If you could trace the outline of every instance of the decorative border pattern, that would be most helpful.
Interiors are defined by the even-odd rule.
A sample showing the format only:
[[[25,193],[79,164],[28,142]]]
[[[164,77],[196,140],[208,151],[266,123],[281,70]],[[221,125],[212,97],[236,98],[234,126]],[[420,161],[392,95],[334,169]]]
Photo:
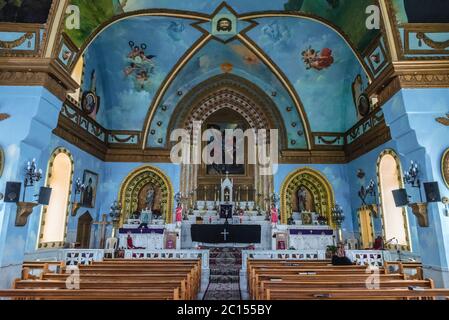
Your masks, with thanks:
[[[67,231],[69,219],[69,209],[72,190],[74,170],[75,166],[73,157],[69,150],[62,147],[57,147],[53,152],[50,157],[48,164],[46,181],[45,183],[46,187],[50,187],[49,179],[51,179],[53,172],[53,166],[56,156],[62,153],[67,155],[70,159],[71,163],[70,184],[69,186],[68,201],[66,208],[65,217],[65,229],[64,234],[63,241],[59,242],[42,242],[43,236],[43,228],[45,224],[48,207],[43,205],[41,212],[41,221],[39,229],[39,233],[38,246],[39,249],[46,248],[60,248],[64,247],[66,236],[67,238]]]
[[[162,194],[162,200],[161,198],[162,207],[166,206],[162,211],[165,216],[166,223],[173,223],[173,213],[174,190],[170,179],[159,169],[150,165],[146,165],[139,168],[130,173],[124,180],[121,186],[119,194],[119,200],[122,205],[122,212],[120,220],[120,225],[123,225],[125,220],[125,215],[134,212],[137,208],[137,201],[136,201],[138,194],[143,187],[149,183],[155,183],[161,188]]]
[[[383,157],[386,155],[391,155],[395,160],[397,165],[396,169],[398,173],[398,179],[399,187],[403,189],[404,185],[402,178],[402,168],[400,159],[397,153],[392,149],[387,149],[383,151],[379,155],[376,166],[376,170],[378,182],[378,190],[379,206],[381,209],[382,232],[384,239],[386,239],[385,226],[386,225],[385,220],[385,214],[383,209],[382,186],[380,169],[380,165]],[[402,246],[402,250],[407,251],[411,251],[410,232],[407,212],[407,208],[402,208],[402,212],[404,221],[404,227],[406,238],[407,246]],[[391,248],[393,248],[391,244]]]
[[[292,194],[301,183],[304,183],[314,191],[314,200],[318,213],[328,218],[329,223],[331,227],[334,227],[331,217],[332,208],[335,203],[335,199],[333,189],[330,183],[324,175],[318,171],[308,167],[301,168],[288,175],[281,187],[281,223],[286,224],[289,216],[292,210],[292,199],[291,201]]]
[[[441,164],[441,168],[442,176],[447,188],[449,188],[449,147],[444,153],[442,157]]]

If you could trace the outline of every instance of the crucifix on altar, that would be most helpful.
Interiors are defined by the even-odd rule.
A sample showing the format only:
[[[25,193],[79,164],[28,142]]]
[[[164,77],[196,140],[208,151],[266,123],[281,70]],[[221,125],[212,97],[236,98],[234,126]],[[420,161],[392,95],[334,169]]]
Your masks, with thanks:
[[[227,242],[227,237],[230,233],[228,232],[226,228],[225,228],[223,232],[221,232],[222,236],[223,234],[224,242]]]
[[[103,220],[92,223],[95,225],[99,225],[100,227],[100,244],[99,246],[102,250],[105,246],[106,229],[107,225],[110,225],[111,223],[107,221],[107,215],[105,214],[102,215],[102,219]]]

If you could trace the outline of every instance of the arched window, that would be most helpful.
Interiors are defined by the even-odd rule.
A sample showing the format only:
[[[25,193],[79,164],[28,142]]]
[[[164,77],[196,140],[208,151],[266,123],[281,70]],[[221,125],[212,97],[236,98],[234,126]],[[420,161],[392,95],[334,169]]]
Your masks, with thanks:
[[[53,153],[50,159],[47,172],[46,186],[52,188],[49,206],[43,207],[39,241],[39,248],[62,247],[66,236],[66,230],[69,204],[71,191],[73,172],[73,160],[69,151],[63,148],[58,148]]]
[[[391,243],[391,247],[399,244],[403,250],[411,250],[408,226],[407,212],[405,208],[396,207],[392,191],[403,188],[400,160],[396,153],[392,150],[385,150],[379,157],[377,165],[380,199],[382,214],[383,229],[385,241],[395,238]]]

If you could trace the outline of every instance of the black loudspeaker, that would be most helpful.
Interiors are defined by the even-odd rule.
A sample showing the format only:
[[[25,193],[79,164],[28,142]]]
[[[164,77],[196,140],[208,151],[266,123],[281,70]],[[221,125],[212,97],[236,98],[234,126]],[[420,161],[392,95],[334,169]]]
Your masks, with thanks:
[[[42,205],[49,205],[52,189],[50,188],[45,187],[41,187],[40,190],[39,194],[38,203]]]
[[[442,201],[441,198],[439,187],[437,182],[431,182],[429,183],[424,183],[425,192],[427,201],[428,203],[435,202],[440,202]]]
[[[15,203],[19,202],[20,195],[21,191],[21,185],[23,185],[19,182],[7,182],[5,191],[4,202],[9,203]]]
[[[396,207],[403,207],[408,205],[409,204],[408,195],[406,189],[397,189],[399,190],[394,190],[392,191]]]

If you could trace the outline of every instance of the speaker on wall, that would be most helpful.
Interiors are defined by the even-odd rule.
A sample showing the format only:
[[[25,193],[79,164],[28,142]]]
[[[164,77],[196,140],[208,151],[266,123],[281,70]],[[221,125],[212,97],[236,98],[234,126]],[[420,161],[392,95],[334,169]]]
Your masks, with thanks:
[[[439,187],[437,182],[430,182],[428,183],[424,183],[425,192],[427,201],[429,203],[436,202],[440,202],[442,201],[441,198]]]
[[[50,188],[45,187],[41,187],[40,190],[39,194],[38,203],[42,205],[49,205],[52,189]]]
[[[15,203],[19,202],[20,197],[21,187],[22,184],[19,182],[7,182],[6,185],[4,198],[4,202],[9,203]]]
[[[394,190],[392,191],[396,207],[403,207],[408,205],[409,203],[408,195],[406,189],[397,189],[399,190]]]

